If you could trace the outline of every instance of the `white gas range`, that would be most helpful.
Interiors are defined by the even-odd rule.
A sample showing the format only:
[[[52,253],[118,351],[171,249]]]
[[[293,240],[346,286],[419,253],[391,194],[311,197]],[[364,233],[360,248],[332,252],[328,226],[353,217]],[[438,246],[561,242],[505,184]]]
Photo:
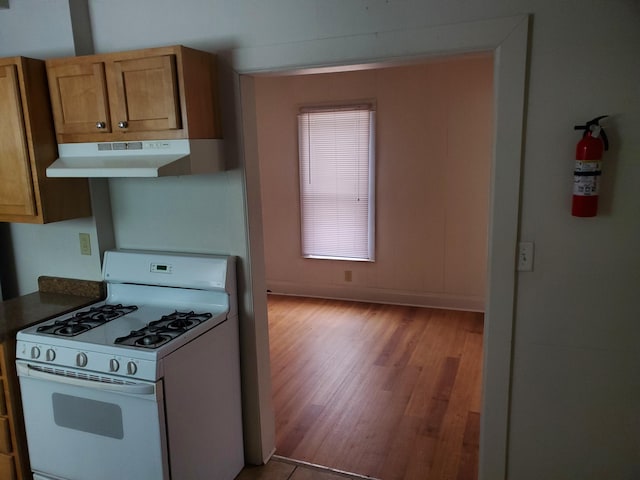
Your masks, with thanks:
[[[203,479],[232,480],[243,466],[237,303],[234,257],[120,250],[105,252],[103,277],[107,285],[107,299],[89,307],[34,325],[17,334],[17,361],[31,464],[35,479],[94,480],[131,479]]]

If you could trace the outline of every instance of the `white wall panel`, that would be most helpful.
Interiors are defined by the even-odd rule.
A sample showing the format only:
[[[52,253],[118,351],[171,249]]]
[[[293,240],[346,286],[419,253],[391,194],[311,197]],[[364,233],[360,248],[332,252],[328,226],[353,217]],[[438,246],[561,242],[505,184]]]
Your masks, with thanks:
[[[37,278],[42,275],[93,280],[101,280],[100,266],[101,264],[95,227],[92,216],[87,218],[53,223],[44,225],[12,224],[11,231],[19,294],[31,293],[38,290]],[[89,233],[92,247],[92,254],[88,256],[80,254],[79,233]]]
[[[70,55],[74,54],[74,47],[68,0],[55,0],[43,2],[39,0],[11,0],[10,8],[6,10],[0,10],[0,56],[4,57],[9,56],[20,55],[41,58]]]
[[[242,202],[242,191],[238,191],[238,171],[219,174],[175,177],[164,177],[156,179],[110,179],[110,188],[115,228],[116,245],[120,248],[126,248],[208,253],[238,253],[239,246],[232,232],[244,229],[244,215],[234,206]]]

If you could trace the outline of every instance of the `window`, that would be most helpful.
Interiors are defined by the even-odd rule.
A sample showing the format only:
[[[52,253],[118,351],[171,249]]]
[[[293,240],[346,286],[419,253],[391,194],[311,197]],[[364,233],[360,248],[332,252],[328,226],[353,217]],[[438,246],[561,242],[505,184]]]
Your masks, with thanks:
[[[371,105],[303,109],[298,117],[302,244],[303,257],[343,260],[374,261],[374,127],[375,113]]]

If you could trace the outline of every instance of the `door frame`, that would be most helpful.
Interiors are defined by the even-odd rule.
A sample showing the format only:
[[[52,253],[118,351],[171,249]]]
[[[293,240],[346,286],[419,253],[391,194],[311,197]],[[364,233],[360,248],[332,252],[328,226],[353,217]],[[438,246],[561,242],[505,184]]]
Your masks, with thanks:
[[[264,46],[233,49],[232,66],[241,103],[240,148],[244,166],[245,207],[247,216],[249,264],[253,293],[256,356],[252,371],[256,372],[251,391],[245,391],[245,410],[245,415],[255,420],[245,424],[248,449],[247,460],[252,463],[266,462],[274,450],[274,427],[269,374],[269,353],[265,286],[265,280],[255,102],[252,77],[261,74],[323,72],[383,66],[480,51],[494,52],[494,139],[490,191],[487,288],[484,336],[482,403],[479,462],[479,480],[506,479],[507,468],[512,359],[512,342],[516,294],[516,254],[519,228],[521,169],[523,158],[525,105],[528,59],[530,16],[522,15],[459,24],[327,38]]]

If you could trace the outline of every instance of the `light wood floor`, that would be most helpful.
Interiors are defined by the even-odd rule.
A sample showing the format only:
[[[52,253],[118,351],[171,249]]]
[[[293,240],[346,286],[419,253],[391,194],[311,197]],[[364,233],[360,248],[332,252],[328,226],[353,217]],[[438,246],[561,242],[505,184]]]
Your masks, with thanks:
[[[281,456],[386,480],[475,480],[477,476],[482,349],[483,315],[478,313],[270,295],[268,304],[273,393],[276,422],[276,453]]]

